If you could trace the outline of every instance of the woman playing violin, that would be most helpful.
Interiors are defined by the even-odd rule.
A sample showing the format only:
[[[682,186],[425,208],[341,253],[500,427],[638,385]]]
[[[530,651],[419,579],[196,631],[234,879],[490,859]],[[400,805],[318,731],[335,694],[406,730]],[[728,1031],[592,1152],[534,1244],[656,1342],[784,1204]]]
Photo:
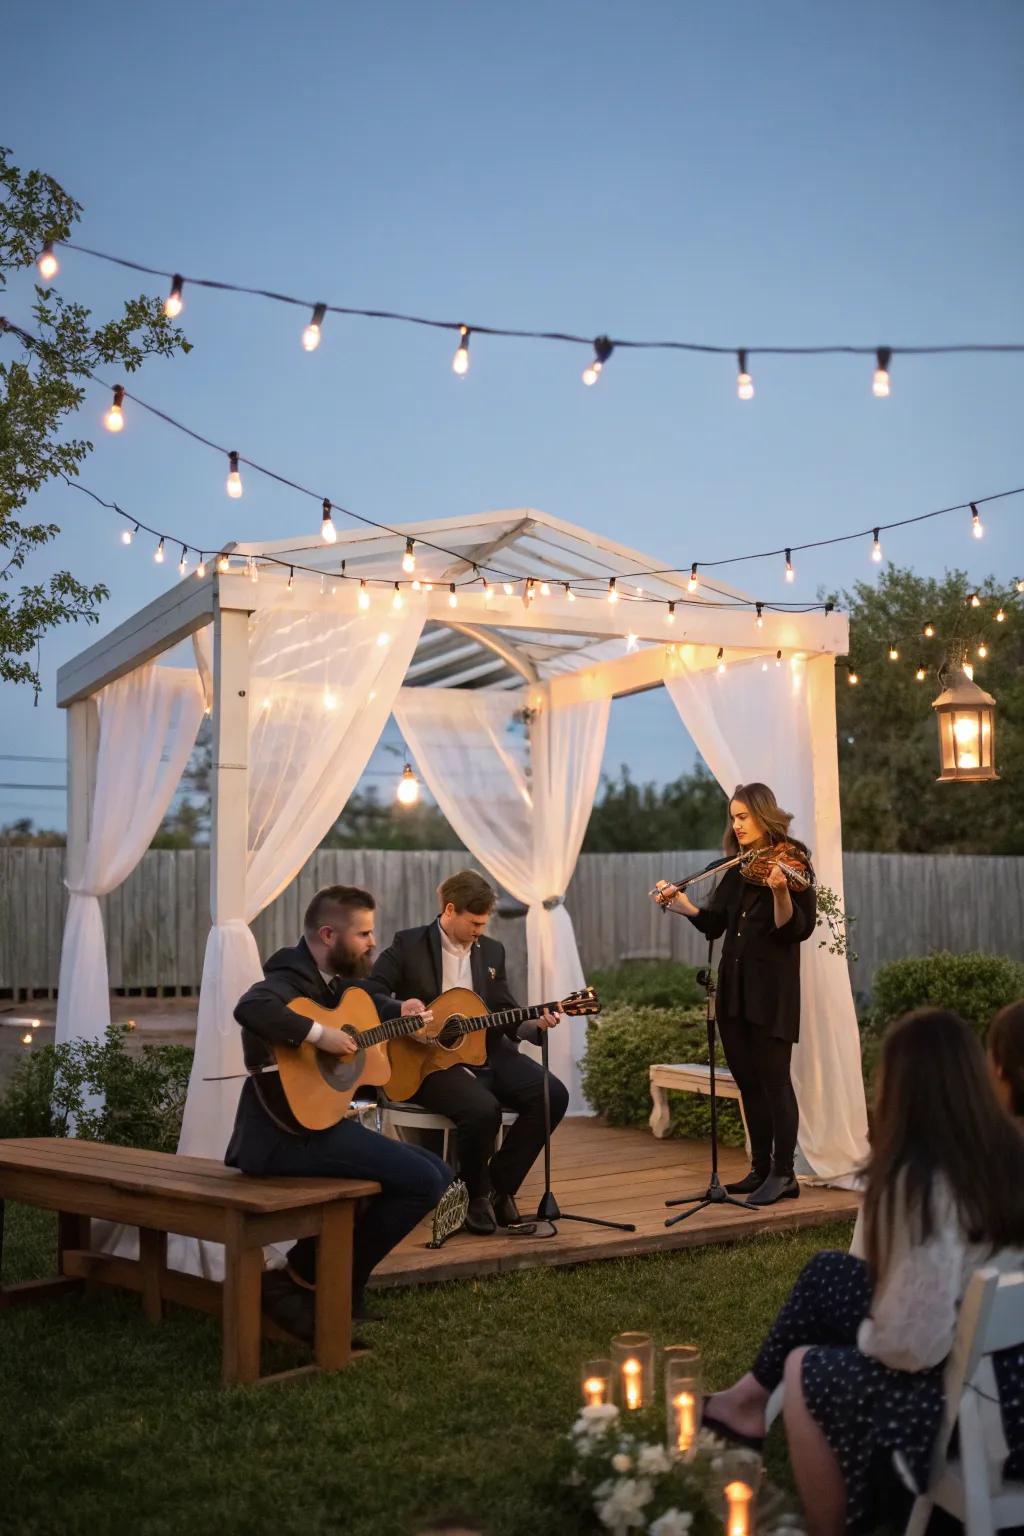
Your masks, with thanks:
[[[771,789],[761,783],[737,786],[731,799],[723,845],[727,860],[748,852],[752,858],[725,871],[705,908],[697,907],[684,892],[669,885],[658,894],[662,904],[684,914],[710,941],[725,935],[718,976],[717,1021],[728,1066],[740,1091],[751,1143],[752,1167],[745,1179],[726,1186],[730,1193],[749,1195],[749,1205],[762,1206],[800,1195],[793,1168],[798,1128],[798,1110],[790,1073],[792,1047],[799,1037],[800,981],[799,944],[811,936],[816,926],[816,900],[807,848],[789,836],[790,814],[780,808]],[[780,844],[786,845],[782,859],[771,854]]]

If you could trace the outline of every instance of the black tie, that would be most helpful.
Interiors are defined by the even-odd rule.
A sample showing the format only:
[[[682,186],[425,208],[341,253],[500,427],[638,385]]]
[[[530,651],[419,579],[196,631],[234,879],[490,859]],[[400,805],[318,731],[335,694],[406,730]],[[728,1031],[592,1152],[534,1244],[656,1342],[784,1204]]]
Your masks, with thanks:
[[[334,976],[328,984],[328,990],[333,1001],[337,1002],[341,996],[342,990],[342,978],[338,976]]]

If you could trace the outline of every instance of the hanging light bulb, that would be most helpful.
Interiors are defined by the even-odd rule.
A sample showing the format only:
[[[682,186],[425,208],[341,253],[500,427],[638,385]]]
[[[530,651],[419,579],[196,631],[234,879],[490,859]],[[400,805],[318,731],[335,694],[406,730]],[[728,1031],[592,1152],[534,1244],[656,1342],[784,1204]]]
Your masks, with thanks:
[[[182,297],[183,279],[179,274],[174,274],[169,295],[164,304],[164,312],[167,317],[173,319],[180,315],[184,307],[184,302]]]
[[[737,392],[739,400],[748,400],[753,398],[755,393],[753,381],[747,367],[747,353],[746,349],[740,349],[737,354],[738,367]]]
[[[449,584],[449,592],[448,603],[450,607],[454,609],[458,606],[458,596],[454,582]]]
[[[600,376],[604,366],[613,351],[613,342],[606,336],[598,336],[594,342],[594,357],[592,361],[584,370],[582,376],[583,383],[588,386],[593,386]]]
[[[1018,594],[1024,593],[1024,578],[1019,578],[1015,580],[1016,590]]]
[[[230,560],[226,553],[221,553],[218,558],[217,563],[217,570],[219,574],[227,574],[230,569]]]
[[[404,604],[404,600],[397,580],[394,584],[394,593],[392,601],[392,606],[395,611],[400,610]]]
[[[287,584],[287,589],[289,592],[293,591],[294,585],[294,567],[289,565],[289,574]]]
[[[638,645],[638,637],[634,632],[630,631],[626,637],[626,649],[627,653],[631,652],[636,650]]]
[[[879,528],[873,529],[873,539],[871,553],[871,558],[873,562],[880,563],[882,559],[882,549],[879,536]]]
[[[724,658],[724,647],[719,647],[717,655],[717,670],[718,674],[724,674],[726,670],[726,664]]]
[[[365,611],[369,609],[370,605],[370,596],[365,579],[360,579],[358,599],[358,606],[360,610]]]
[[[419,801],[420,785],[411,766],[407,761],[395,792],[398,803],[406,807],[411,807]]]
[[[125,392],[124,386],[118,385],[113,387],[113,401],[103,418],[103,426],[110,432],[115,434],[121,432],[124,426],[123,403]]]
[[[414,572],[416,564],[414,549],[414,542],[411,538],[407,538],[406,542],[405,551],[402,560],[402,568],[405,573],[410,574]]]
[[[888,653],[890,661],[896,662],[899,658],[899,652],[895,642],[890,642]]]
[[[674,624],[675,620],[675,601],[670,601],[667,606],[667,610],[665,616],[665,622],[668,624]]]
[[[460,339],[452,361],[453,372],[458,376],[465,376],[469,369],[469,343],[470,329],[464,325],[459,325]]]
[[[536,585],[534,579],[531,578],[526,581],[525,596],[527,602],[534,602],[536,595]]]
[[[187,573],[187,547],[183,544],[181,547],[181,554],[178,566],[179,574],[183,576]]]
[[[512,582],[505,581],[503,584],[503,593],[507,596],[512,596],[514,592],[514,586]]]
[[[776,654],[776,658],[775,662],[776,668],[780,668],[782,664],[782,652],[780,648]]]
[[[37,261],[37,267],[40,275],[46,282],[50,282],[60,272],[59,263],[54,251],[53,241],[45,241]]]
[[[248,572],[250,580],[253,584],[257,583],[259,579],[258,565],[254,557],[250,556],[248,560]]]
[[[969,600],[969,606],[974,609],[981,608],[981,601],[979,595],[975,592],[970,595]]]
[[[694,593],[698,590],[699,582],[697,562],[693,562],[687,584],[687,589],[690,594]]]
[[[302,333],[302,346],[308,353],[317,349],[320,343],[322,334],[321,329],[326,313],[326,305],[318,302],[314,307],[311,320]]]
[[[997,611],[994,617],[996,623],[1003,623],[1005,620],[1005,611],[1001,606]]]
[[[571,603],[576,601],[576,595],[570,584],[566,582],[565,589],[567,601]]]
[[[988,654],[988,649],[986,644],[983,642],[977,646],[977,654],[980,659],[985,659]]]
[[[121,538],[122,543],[127,546],[131,544],[135,533],[138,533],[140,526],[138,522],[136,522],[133,529],[126,528],[122,531]]]
[[[972,502],[970,506],[972,518],[972,534],[975,539],[981,539],[984,535],[984,526],[982,522],[976,505]]]
[[[916,668],[915,677],[918,682],[922,682],[926,680],[927,674],[926,668],[922,665],[920,665]]]
[[[888,370],[891,357],[891,348],[885,347],[879,347],[876,353],[876,369],[873,376],[872,390],[875,397],[884,399],[890,395],[890,379]]]
[[[332,517],[332,505],[329,499],[324,498],[322,505],[322,520],[321,537],[325,543],[334,544],[337,539],[337,530]]]
[[[758,601],[755,605],[756,611],[756,626],[759,630],[763,628],[763,603]]]
[[[494,595],[494,590],[492,585],[489,580],[484,580],[484,593],[485,601],[490,602]]]
[[[761,665],[761,669],[762,673],[767,673],[768,669],[768,664],[767,660],[764,660]]]
[[[793,583],[795,579],[795,573],[791,558],[791,552],[788,547],[785,552],[785,580],[789,583]]]
[[[935,634],[935,629],[933,624],[929,621],[925,625],[923,631],[924,638],[933,638]]]
[[[239,469],[239,453],[232,450],[229,454],[229,472],[226,483],[227,494],[233,499],[238,499],[244,494]]]
[[[616,588],[616,577],[611,577],[608,584],[607,597],[608,604],[616,604],[619,600],[619,595]]]
[[[198,579],[204,578],[206,574],[206,563],[201,553],[200,558],[196,568],[195,574]]]
[[[549,597],[551,592],[550,584],[546,581],[541,581],[539,588],[539,592],[542,597]]]
[[[164,539],[161,535],[154,556],[155,563],[164,563],[165,558]]]
[[[848,685],[852,686],[856,686],[860,681],[858,673],[852,668],[848,670]]]

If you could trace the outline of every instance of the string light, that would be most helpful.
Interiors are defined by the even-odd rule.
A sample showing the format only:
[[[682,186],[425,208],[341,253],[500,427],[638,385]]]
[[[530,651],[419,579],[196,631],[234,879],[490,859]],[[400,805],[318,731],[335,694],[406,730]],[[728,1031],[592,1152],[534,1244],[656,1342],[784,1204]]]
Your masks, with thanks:
[[[337,539],[337,530],[333,522],[332,513],[332,505],[329,499],[325,498],[322,504],[322,518],[321,537],[326,544],[334,544]]]
[[[1001,606],[997,611],[994,617],[996,623],[1003,623],[1005,620],[1005,611]]]
[[[981,608],[981,601],[979,596],[976,592],[971,594],[968,599],[969,606],[974,609]]]
[[[598,336],[594,342],[594,357],[590,364],[583,370],[582,379],[584,385],[593,386],[601,375],[604,366],[614,350],[613,344],[607,336]]]
[[[258,583],[259,577],[258,565],[254,557],[250,556],[248,562],[248,572],[250,580],[253,584]]]
[[[167,317],[173,319],[178,317],[183,312],[184,304],[182,295],[183,279],[179,274],[175,274],[172,279],[170,293],[164,304],[164,312]]]
[[[565,583],[565,587],[566,597],[568,602],[573,603],[576,601],[576,595],[573,589],[569,583]]]
[[[121,432],[124,426],[123,403],[125,392],[124,386],[119,384],[113,387],[113,401],[103,418],[103,424],[107,431],[115,434]]]
[[[791,557],[791,552],[788,547],[785,552],[785,580],[789,583],[793,583],[795,579],[795,573]]]
[[[235,451],[229,451],[229,472],[226,483],[227,494],[233,499],[238,499],[244,494],[239,469],[239,453]]]
[[[550,584],[545,580],[540,582],[539,592],[542,597],[549,597],[551,592]]]
[[[187,571],[187,547],[183,544],[181,547],[181,555],[179,560],[178,569],[181,576],[185,575]]]
[[[122,543],[127,546],[132,543],[134,535],[139,532],[140,524],[136,522],[133,529],[126,528],[122,531],[121,538]]]
[[[206,564],[201,554],[196,569],[195,574],[198,579],[204,578],[206,574]]]
[[[612,576],[609,580],[607,592],[607,601],[611,604],[616,604],[619,600],[619,595],[616,586],[616,578]]]
[[[972,534],[975,539],[981,539],[984,535],[984,527],[979,514],[976,504],[972,502],[970,504],[972,528]]]
[[[164,538],[160,537],[154,556],[155,563],[164,563],[165,557],[164,542]]]
[[[410,764],[407,761],[396,789],[396,801],[406,807],[410,807],[418,803],[420,791],[419,783]]]
[[[1019,593],[1024,593],[1024,579],[1016,579],[1015,583],[1016,591]]]
[[[687,584],[687,589],[690,594],[694,593],[698,590],[699,582],[697,562],[693,562]]]
[[[895,642],[890,642],[888,651],[889,661],[896,662],[899,658],[899,652]]]
[[[484,584],[484,596],[486,602],[490,602],[494,595],[494,590],[490,581],[485,579]]]
[[[514,587],[512,583],[506,580],[503,584],[503,591],[505,596],[512,596],[514,592]]]
[[[230,562],[229,557],[223,553],[218,557],[217,564],[217,569],[219,574],[227,574],[230,570]]]
[[[287,583],[287,589],[290,593],[294,588],[294,567],[289,565],[289,573]]]
[[[365,579],[361,579],[359,585],[358,606],[360,610],[365,611],[369,609],[370,605],[370,596]]]
[[[915,674],[916,679],[919,683],[925,681],[927,676],[927,669],[922,665],[918,665]]]
[[[670,601],[667,606],[667,610],[665,616],[665,622],[670,625],[674,624],[675,620],[675,608],[676,606],[674,601]]]
[[[452,368],[454,373],[461,377],[467,375],[469,368],[469,343],[470,329],[462,324],[459,328],[460,334],[460,339],[452,361]]]
[[[756,615],[755,623],[758,629],[763,629],[763,603],[759,602],[755,603]]]
[[[724,658],[724,647],[719,647],[717,654],[717,674],[724,674],[726,670],[726,664]]]
[[[782,652],[780,648],[776,654],[776,660],[775,662],[776,668],[780,668],[782,664]]]
[[[397,580],[394,584],[394,593],[392,601],[392,608],[397,611],[403,608],[404,600]]]
[[[854,669],[849,669],[847,679],[848,685],[853,686],[858,685],[860,680],[858,674]]]
[[[314,306],[311,320],[302,333],[302,346],[308,353],[317,349],[320,343],[322,334],[321,329],[326,313],[326,304],[318,303]]]
[[[923,634],[925,638],[933,638],[935,634],[935,629],[933,623],[929,621],[924,625]]]
[[[892,354],[892,349],[888,347],[878,347],[876,354],[876,368],[873,378],[872,390],[875,398],[887,398],[890,394],[890,379],[888,370]]]
[[[638,637],[634,632],[630,631],[626,637],[626,649],[627,653],[635,651],[638,645]]]
[[[454,609],[458,606],[458,596],[454,582],[449,584],[449,592],[448,603],[450,607]]]
[[[983,642],[977,646],[977,654],[979,658],[983,659],[987,658],[988,653],[988,649],[985,643]]]
[[[58,274],[60,269],[59,262],[55,254],[52,241],[45,241],[37,261],[37,267],[40,275],[46,282],[50,282]]]
[[[873,562],[878,563],[882,562],[882,549],[879,536],[879,528],[873,529],[873,537],[871,553],[871,558]]]
[[[415,570],[416,563],[414,549],[414,542],[411,538],[407,538],[406,545],[402,560],[402,569],[407,574],[412,574]]]
[[[748,400],[753,398],[755,393],[753,381],[747,366],[747,353],[746,349],[740,349],[737,353],[738,368],[737,389],[737,395],[740,400]]]

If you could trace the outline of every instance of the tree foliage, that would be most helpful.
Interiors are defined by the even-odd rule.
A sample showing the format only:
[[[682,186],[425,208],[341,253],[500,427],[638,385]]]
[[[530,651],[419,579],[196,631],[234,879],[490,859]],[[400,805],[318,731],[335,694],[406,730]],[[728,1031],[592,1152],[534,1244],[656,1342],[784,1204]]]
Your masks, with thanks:
[[[65,434],[65,426],[84,401],[86,384],[96,368],[116,366],[134,373],[149,354],[166,356],[190,349],[180,330],[168,323],[159,300],[142,296],[128,300],[121,315],[95,327],[87,307],[65,300],[55,289],[36,284],[32,327],[23,334],[0,317],[0,339],[5,343],[0,376],[0,679],[40,686],[32,653],[41,635],[52,627],[77,621],[96,622],[100,603],[110,594],[104,584],[86,585],[65,569],[53,572],[46,581],[9,587],[32,553],[58,538],[59,525],[22,516],[30,498],[55,478],[74,478],[94,445],[88,440]],[[0,146],[0,295],[6,288],[10,275],[31,266],[46,241],[66,240],[83,210],[50,176],[35,170],[23,173],[10,163],[10,151]]]

